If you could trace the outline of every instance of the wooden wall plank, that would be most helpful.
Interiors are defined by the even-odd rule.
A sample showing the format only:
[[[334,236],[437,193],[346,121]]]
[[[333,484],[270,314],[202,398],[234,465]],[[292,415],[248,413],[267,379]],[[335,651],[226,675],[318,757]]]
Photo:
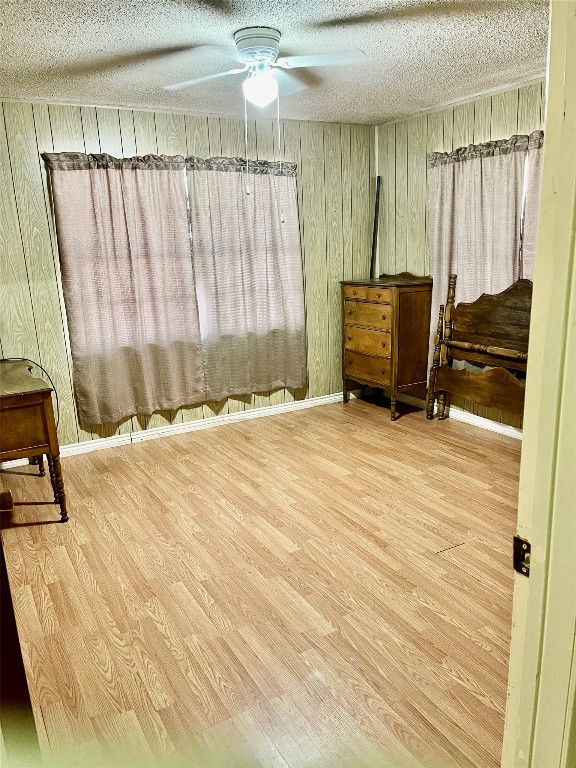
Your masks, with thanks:
[[[187,153],[187,143],[184,116],[179,114],[159,113],[155,113],[156,132],[158,153],[171,156],[176,155],[181,155],[185,156]]]
[[[491,140],[507,139],[517,132],[518,116],[518,89],[515,90],[493,95],[492,100],[491,135]]]
[[[407,228],[407,213],[408,200],[407,196],[408,178],[408,157],[407,124],[405,120],[396,124],[396,150],[395,167],[396,189],[396,247],[394,272],[398,273],[407,270],[408,233]]]
[[[427,120],[425,115],[414,118],[407,123],[408,135],[408,192],[407,196],[408,208],[407,235],[408,239],[407,254],[407,268],[409,272],[420,275],[427,274],[426,215],[426,162]]]
[[[39,153],[31,105],[22,103],[5,104],[4,112],[17,210],[30,290],[39,355],[38,361],[48,372],[54,383],[58,394],[59,410],[58,436],[63,445],[78,442],[78,428],[66,353],[60,304],[55,276],[47,209],[43,191]]]
[[[427,155],[434,152],[445,152],[444,127],[444,117],[440,112],[430,113],[427,117]],[[430,274],[430,251],[428,237],[429,230],[428,223],[428,207],[427,176],[428,170],[426,165],[426,170],[425,189],[424,193],[425,197],[426,219],[426,256],[424,268],[425,274]]]
[[[133,111],[126,109],[120,109],[118,112],[120,127],[122,150],[123,157],[130,157],[135,156],[137,152],[136,147],[136,140],[134,128],[134,124]]]
[[[0,110],[0,264],[1,271],[0,288],[0,305],[2,309],[0,315],[1,329],[0,334],[3,340],[3,354],[9,357],[29,357],[35,360],[39,360],[39,350],[29,284],[29,279],[21,236],[4,119],[4,110]]]
[[[134,111],[133,115],[136,149],[138,155],[157,154],[158,150],[156,135],[156,126],[153,112]]]
[[[220,119],[215,117],[208,117],[209,156],[213,157],[221,156],[221,132]]]
[[[184,117],[187,143],[187,154],[204,158],[208,158],[210,153],[209,149],[208,126],[208,118],[204,117],[194,117],[186,114]]]
[[[378,167],[381,178],[381,191],[379,229],[379,267],[378,274],[386,273],[390,274],[396,272],[396,124],[389,124],[379,128],[379,160]]]
[[[109,154],[115,157],[122,157],[123,152],[118,109],[96,108],[96,115],[100,140],[101,152]]]
[[[442,117],[440,113],[437,112],[431,113],[427,116],[427,153],[444,151],[444,125]]]
[[[326,311],[326,288],[327,282],[326,251],[325,192],[323,183],[324,175],[324,163],[323,128],[321,124],[301,123],[301,177],[304,187],[302,203],[303,207],[302,213],[304,222],[303,234],[306,253],[307,278],[305,288],[305,295],[307,312],[309,391],[311,397],[327,394],[329,389],[325,374],[328,369],[328,319]]]
[[[86,107],[82,106],[80,109],[85,151],[88,153],[101,153],[100,138],[98,130],[98,125],[95,107]]]
[[[229,157],[244,157],[245,153],[244,126],[243,121],[238,119],[228,119],[220,118],[221,150],[222,156]]]
[[[371,252],[371,241],[373,213],[373,130],[367,126],[351,125],[351,132],[352,223],[353,239],[353,279],[364,279],[369,277]]]
[[[441,117],[443,122],[444,148],[443,151],[450,152],[457,146],[454,143],[454,110],[452,107],[444,110],[438,113]]]
[[[463,104],[455,106],[453,112],[453,148],[464,147],[473,143],[474,129],[474,102],[468,102]]]
[[[485,97],[477,100],[473,103],[474,109],[473,144],[485,143],[491,140],[491,121],[492,101],[491,97]]]
[[[529,134],[536,130],[540,130],[543,124],[542,115],[542,83],[535,83],[520,88],[518,94],[517,134]]]
[[[58,248],[51,200],[48,188],[48,178],[45,166],[41,161],[41,181],[47,215],[48,226],[49,230],[56,287],[62,320],[62,327],[65,346],[67,373],[69,380],[69,385],[73,396],[72,358],[65,305],[63,295]],[[33,115],[37,144],[38,154],[54,151],[52,132],[48,104],[33,104]],[[92,432],[85,430],[79,426],[74,399],[74,420],[77,425],[78,442],[81,442],[92,439]]]
[[[48,108],[53,141],[53,152],[85,152],[86,148],[84,140],[81,112],[80,107],[71,107],[67,106],[50,104]]]
[[[324,127],[324,174],[326,237],[327,267],[327,303],[329,346],[328,356],[329,370],[329,392],[339,392],[342,387],[341,362],[341,313],[340,298],[341,294],[339,282],[343,279],[342,201],[342,172],[340,150],[340,125],[326,123]]]
[[[256,158],[260,160],[265,160],[272,161],[276,159],[276,148],[277,144],[276,135],[276,127],[274,122],[269,120],[257,121],[256,128]]]
[[[348,124],[341,126],[341,158],[342,180],[342,210],[343,232],[343,280],[351,280],[353,277],[353,246],[352,205],[352,167],[351,144],[351,128]]]

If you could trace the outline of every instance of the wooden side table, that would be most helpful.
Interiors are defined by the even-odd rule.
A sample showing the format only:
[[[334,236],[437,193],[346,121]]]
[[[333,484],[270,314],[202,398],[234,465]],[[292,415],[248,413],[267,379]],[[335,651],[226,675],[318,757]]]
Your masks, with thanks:
[[[64,487],[62,476],[58,442],[51,397],[52,389],[44,380],[31,375],[32,365],[25,362],[1,362],[0,367],[0,461],[4,461],[22,458],[31,458],[39,465],[40,475],[44,474],[43,469],[43,455],[46,455],[54,497],[54,502],[60,505],[61,523],[68,520]]]

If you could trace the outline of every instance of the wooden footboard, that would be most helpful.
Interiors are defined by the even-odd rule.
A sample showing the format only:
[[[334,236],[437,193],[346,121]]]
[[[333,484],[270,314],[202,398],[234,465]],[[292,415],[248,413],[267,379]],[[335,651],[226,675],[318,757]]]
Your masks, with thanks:
[[[443,393],[465,397],[481,405],[499,408],[514,413],[522,414],[524,405],[525,384],[504,368],[494,368],[476,373],[465,369],[454,369],[448,366],[444,366],[436,369],[433,393]],[[443,408],[439,409],[439,417],[444,418]],[[443,398],[439,398],[439,404],[443,403]]]

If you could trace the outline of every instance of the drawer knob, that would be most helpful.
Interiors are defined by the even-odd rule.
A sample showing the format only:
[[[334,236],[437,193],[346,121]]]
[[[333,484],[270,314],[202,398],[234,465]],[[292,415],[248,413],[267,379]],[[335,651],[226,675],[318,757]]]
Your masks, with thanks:
[[[350,341],[352,340],[352,337],[351,336],[347,336],[347,340]]]
[[[386,319],[386,315],[384,314],[382,314],[382,320],[385,320]]]
[[[381,374],[383,375],[385,374],[385,370],[383,369],[381,369]]]
[[[381,296],[381,293],[377,293],[376,296],[378,298],[382,297]]]
[[[357,292],[354,290],[352,292],[353,295],[356,295]]]
[[[382,343],[381,341],[381,345],[384,349],[386,347],[386,343],[384,340]]]
[[[349,361],[348,359],[347,364],[349,367],[352,363],[352,361],[350,360]]]
[[[352,313],[352,311],[350,310],[349,311],[348,309],[347,314],[349,317]]]

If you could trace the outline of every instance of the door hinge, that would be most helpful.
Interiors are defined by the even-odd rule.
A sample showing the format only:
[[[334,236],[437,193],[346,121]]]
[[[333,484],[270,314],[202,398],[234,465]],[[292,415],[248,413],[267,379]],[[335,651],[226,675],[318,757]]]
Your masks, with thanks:
[[[531,546],[528,541],[518,536],[514,536],[513,543],[513,564],[514,570],[523,575],[529,578],[530,568],[530,560]]]

